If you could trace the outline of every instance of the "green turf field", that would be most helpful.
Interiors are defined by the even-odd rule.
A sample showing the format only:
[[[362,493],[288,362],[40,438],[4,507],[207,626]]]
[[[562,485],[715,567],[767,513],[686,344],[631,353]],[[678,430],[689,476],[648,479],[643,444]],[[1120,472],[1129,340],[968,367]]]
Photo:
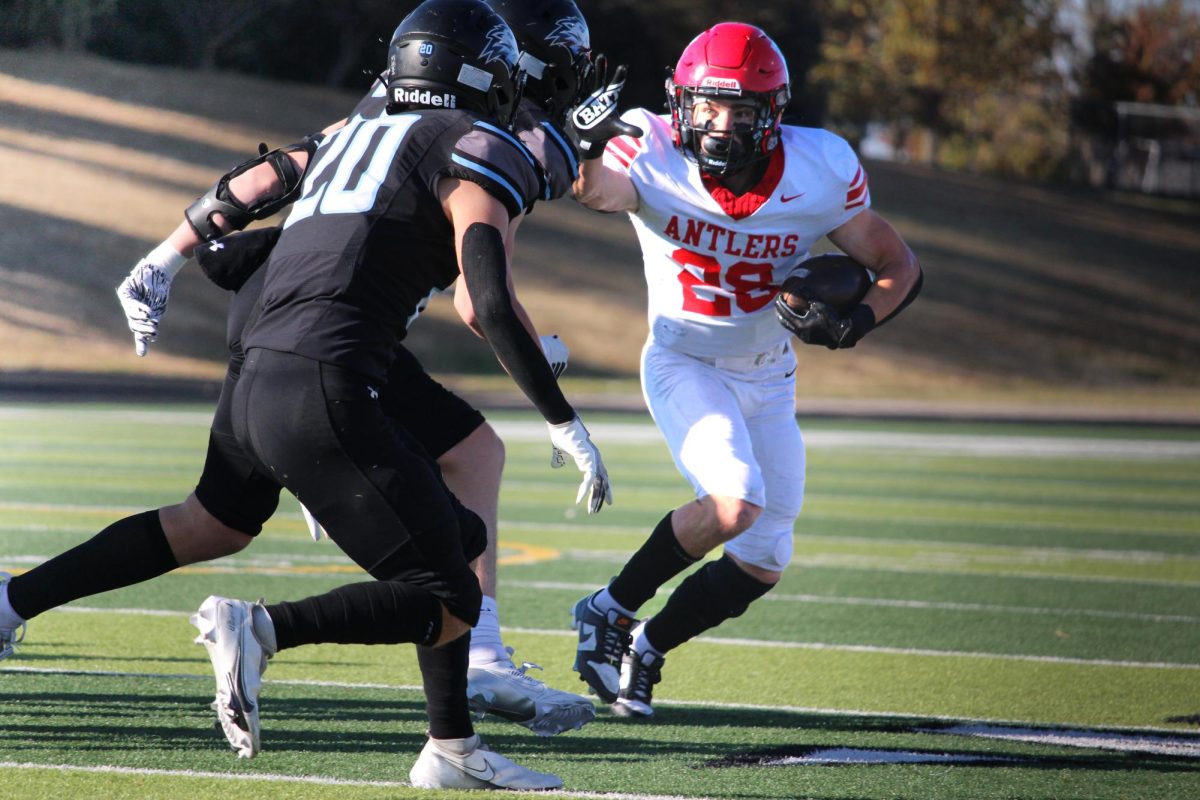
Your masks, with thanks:
[[[634,724],[603,711],[581,731],[543,740],[508,722],[485,720],[477,727],[495,749],[531,767],[561,774],[569,796],[625,798],[1131,798],[1200,798],[1200,429],[821,421],[803,424],[810,448],[806,506],[795,532],[795,558],[779,587],[744,615],[670,654],[657,694],[658,722]],[[319,646],[282,652],[267,670],[263,696],[263,753],[252,761],[234,759],[211,720],[212,675],[186,616],[209,594],[291,600],[363,577],[329,541],[311,542],[293,500],[288,499],[256,544],[234,557],[76,603],[33,620],[16,657],[0,664],[0,784],[3,796],[18,798],[396,798],[421,796],[405,782],[424,737],[423,705],[412,647]],[[591,518],[571,507],[577,482],[574,470],[550,471],[544,428],[532,415],[496,414],[509,453],[501,512],[501,618],[518,659],[544,664],[547,683],[577,692],[567,611],[573,600],[608,580],[666,510],[690,498],[651,425],[642,417],[588,416],[613,480],[616,504]],[[51,405],[0,409],[0,571],[22,572],[127,514],[180,500],[195,484],[205,449],[208,412],[167,407],[135,409]]]

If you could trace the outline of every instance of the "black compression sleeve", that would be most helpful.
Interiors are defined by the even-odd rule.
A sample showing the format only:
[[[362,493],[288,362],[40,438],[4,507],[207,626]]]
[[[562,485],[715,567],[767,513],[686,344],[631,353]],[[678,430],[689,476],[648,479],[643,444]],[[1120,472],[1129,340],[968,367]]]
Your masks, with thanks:
[[[462,247],[464,279],[479,325],[501,364],[546,420],[554,424],[568,422],[575,416],[574,411],[563,395],[539,346],[531,337],[513,308],[507,284],[507,261],[502,235],[495,226],[475,222],[465,231]]]

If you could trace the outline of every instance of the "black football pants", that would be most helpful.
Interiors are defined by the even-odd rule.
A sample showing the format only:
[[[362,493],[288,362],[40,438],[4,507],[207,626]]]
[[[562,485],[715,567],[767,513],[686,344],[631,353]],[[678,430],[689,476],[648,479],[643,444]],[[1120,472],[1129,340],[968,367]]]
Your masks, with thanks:
[[[486,532],[481,519],[458,502],[445,486],[435,462],[399,427],[386,418],[378,401],[378,390],[362,375],[297,355],[256,348],[249,351],[233,396],[232,423],[239,443],[263,471],[289,490],[310,510],[342,550],[374,578],[415,584],[433,593],[453,615],[473,626],[477,620],[482,595],[476,578],[468,564],[486,547]]]

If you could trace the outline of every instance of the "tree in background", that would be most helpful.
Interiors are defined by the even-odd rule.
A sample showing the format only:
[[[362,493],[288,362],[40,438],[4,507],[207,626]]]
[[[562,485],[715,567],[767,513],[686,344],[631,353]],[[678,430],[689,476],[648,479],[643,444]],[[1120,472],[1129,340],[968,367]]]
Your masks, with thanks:
[[[813,74],[827,89],[830,117],[853,140],[861,137],[871,122],[888,126],[900,151],[911,158],[948,167],[1041,176],[1051,172],[1064,153],[1067,140],[1065,84],[1054,55],[1067,39],[1059,24],[1060,0],[886,0],[870,4],[855,0],[817,0],[823,25],[822,60]]]
[[[1081,103],[1085,105],[1111,105],[1115,100],[1200,107],[1200,10],[1195,3],[1185,3],[1181,0],[1166,0],[1160,3],[1138,5],[1121,13],[1113,10],[1109,3],[1090,0],[1088,12],[1092,49],[1091,56],[1081,65],[1079,77]],[[1103,132],[1110,122],[1102,116],[1079,120],[1086,126]]]
[[[871,124],[885,127],[903,157],[944,166],[1028,177],[1056,176],[1067,158],[1070,130],[1109,140],[1116,139],[1115,99],[1195,107],[1200,101],[1200,11],[1196,0],[816,0],[769,0],[743,5],[732,16],[723,0],[576,0],[591,24],[593,48],[630,67],[623,102],[664,111],[663,81],[687,42],[708,26],[733,18],[763,27],[781,47],[788,62],[794,87],[788,122],[833,128],[858,145]],[[271,78],[363,90],[383,66],[390,31],[418,0],[257,0],[0,0],[0,47],[52,46],[143,63],[236,71]],[[1074,46],[1066,34],[1073,23],[1077,34]]]

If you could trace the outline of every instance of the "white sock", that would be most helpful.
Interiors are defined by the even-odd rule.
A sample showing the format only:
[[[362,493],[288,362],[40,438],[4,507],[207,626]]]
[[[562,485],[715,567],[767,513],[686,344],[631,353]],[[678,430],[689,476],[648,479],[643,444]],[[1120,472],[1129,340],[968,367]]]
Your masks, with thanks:
[[[633,627],[631,635],[630,649],[642,656],[648,653],[660,658],[666,655],[654,647],[646,635],[646,620]]]
[[[468,738],[450,739],[431,739],[434,745],[443,751],[455,755],[465,755],[473,751],[479,747],[480,741],[478,734],[474,734]]]
[[[8,599],[8,584],[6,580],[4,583],[0,584],[0,628],[4,628],[15,629],[27,622],[14,611]]]
[[[483,595],[479,620],[471,632],[469,663],[470,667],[481,667],[506,662],[511,666],[510,652],[505,648],[501,638],[496,600],[489,596]]]
[[[611,610],[616,610],[628,617],[636,617],[636,613],[625,608],[614,600],[606,586],[598,592],[592,598],[590,602],[596,610],[602,613],[606,613]]]

